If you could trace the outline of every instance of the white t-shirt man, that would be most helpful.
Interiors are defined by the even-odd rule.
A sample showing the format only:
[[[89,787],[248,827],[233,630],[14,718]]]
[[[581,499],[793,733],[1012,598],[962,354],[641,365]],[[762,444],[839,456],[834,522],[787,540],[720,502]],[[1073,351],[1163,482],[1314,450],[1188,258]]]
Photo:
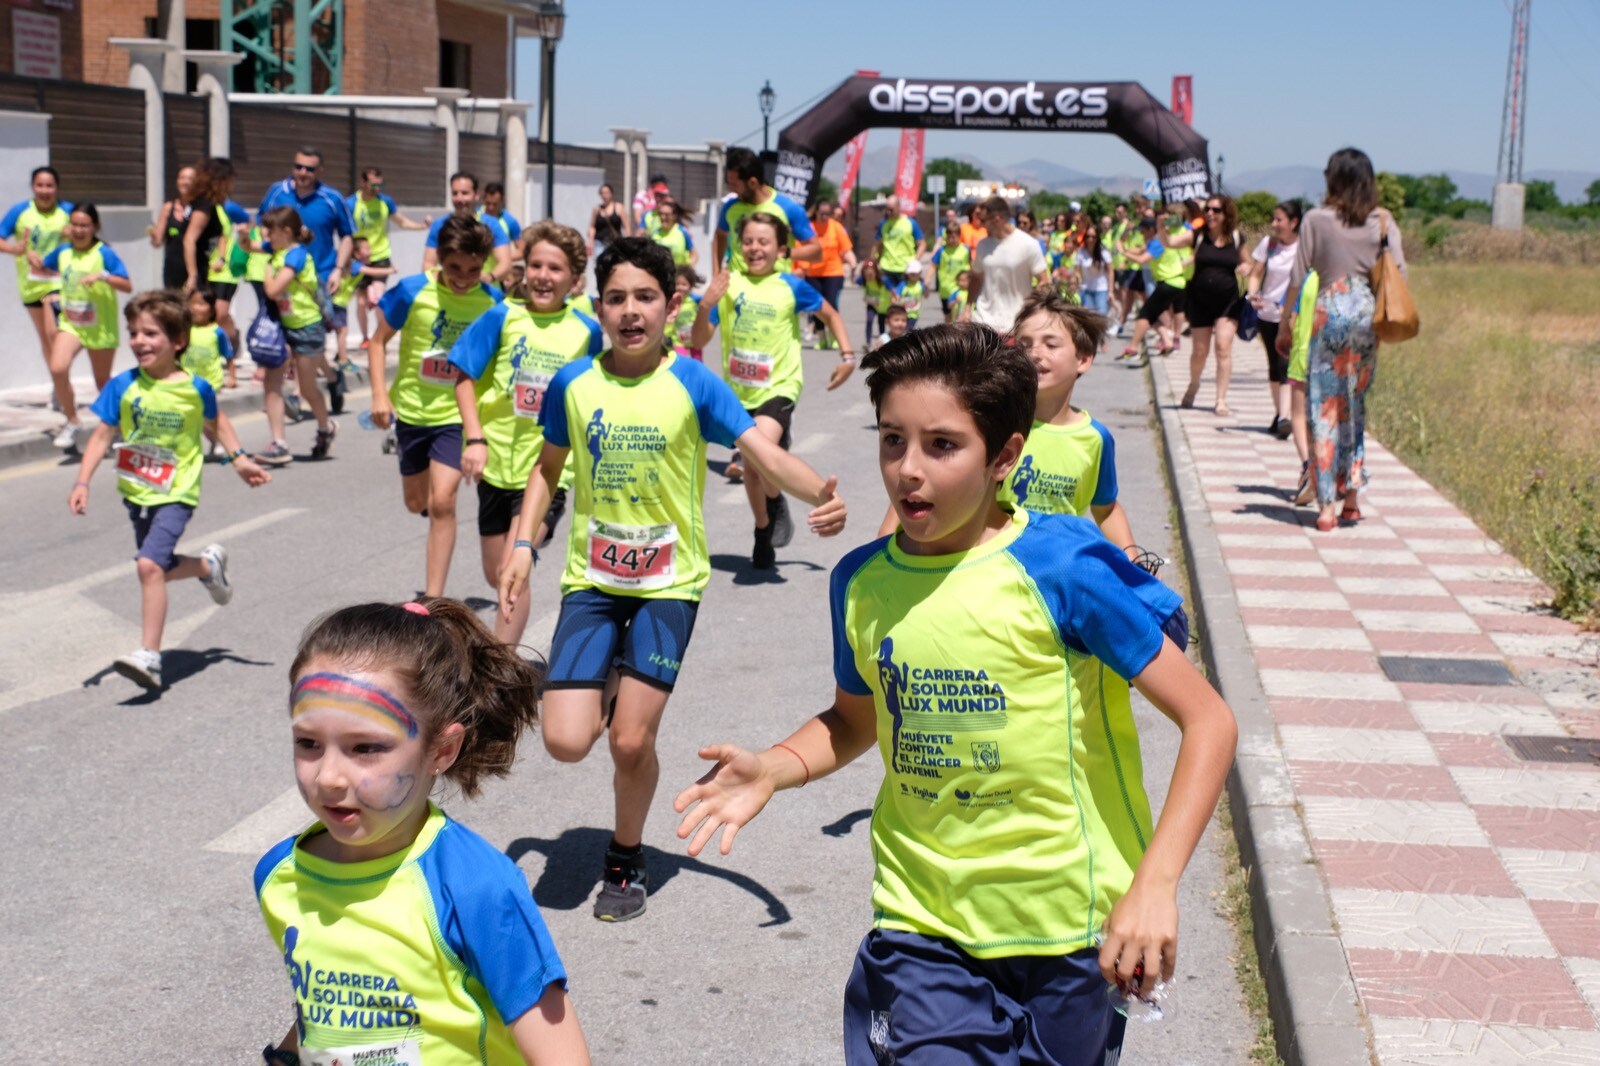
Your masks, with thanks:
[[[1005,238],[985,237],[978,242],[973,260],[973,273],[981,276],[981,286],[971,314],[972,319],[1003,333],[1010,330],[1025,299],[1032,289],[1035,277],[1049,270],[1044,255],[1036,238],[1014,227]]]

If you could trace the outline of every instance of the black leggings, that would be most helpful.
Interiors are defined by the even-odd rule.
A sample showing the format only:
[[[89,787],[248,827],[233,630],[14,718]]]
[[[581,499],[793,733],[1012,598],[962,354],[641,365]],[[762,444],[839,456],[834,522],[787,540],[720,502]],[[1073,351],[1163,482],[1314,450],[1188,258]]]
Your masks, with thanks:
[[[1277,354],[1276,345],[1280,324],[1262,319],[1259,323],[1259,336],[1266,350],[1268,359],[1269,379],[1271,383],[1284,384],[1288,383],[1288,370],[1289,358]]]
[[[1139,313],[1138,318],[1149,323],[1154,323],[1159,319],[1162,313],[1169,309],[1181,312],[1183,308],[1184,289],[1173,286],[1164,282],[1157,282],[1153,293],[1146,298]]]

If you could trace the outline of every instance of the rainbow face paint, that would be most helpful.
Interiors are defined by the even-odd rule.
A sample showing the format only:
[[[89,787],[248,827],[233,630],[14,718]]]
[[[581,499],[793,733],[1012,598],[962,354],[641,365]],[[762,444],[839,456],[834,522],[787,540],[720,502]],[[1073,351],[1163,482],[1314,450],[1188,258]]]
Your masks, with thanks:
[[[401,701],[377,686],[342,674],[322,672],[303,676],[293,689],[291,707],[291,719],[316,708],[338,709],[364,717],[391,730],[400,729],[408,739],[415,739],[419,732],[418,722]]]

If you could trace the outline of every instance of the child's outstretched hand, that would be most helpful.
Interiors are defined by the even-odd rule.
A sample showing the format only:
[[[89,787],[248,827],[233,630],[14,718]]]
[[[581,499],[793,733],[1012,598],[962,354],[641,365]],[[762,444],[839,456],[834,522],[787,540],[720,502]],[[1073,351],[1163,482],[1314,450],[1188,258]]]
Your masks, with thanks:
[[[826,389],[831,392],[847,381],[853,373],[856,364],[854,358],[841,360],[832,371]]]
[[[271,481],[271,475],[250,457],[246,455],[240,455],[234,462],[236,472],[245,483],[252,488],[259,487]]]
[[[1175,972],[1178,915],[1175,888],[1152,887],[1136,878],[1128,892],[1114,905],[1106,922],[1098,963],[1106,981],[1135,994],[1147,994],[1158,981],[1171,982]],[[1135,981],[1136,970],[1140,970],[1139,981]]]
[[[731,271],[725,267],[714,273],[701,298],[701,304],[706,307],[715,306],[726,294],[731,282]]]
[[[837,493],[837,476],[830,476],[826,481],[822,490],[821,501],[808,515],[809,527],[814,534],[825,537],[836,535],[843,531],[846,522],[847,510],[844,500]]]
[[[679,839],[692,839],[687,850],[691,857],[698,856],[719,828],[726,826],[720,845],[721,855],[729,855],[737,830],[760,813],[774,793],[774,785],[756,754],[733,745],[714,745],[699,749],[700,758],[714,761],[716,765],[693,785],[681,792],[674,801],[674,810],[684,815],[677,829]]]
[[[79,481],[74,487],[69,495],[68,505],[71,513],[75,515],[82,515],[86,513],[89,499],[89,486],[84,482]]]

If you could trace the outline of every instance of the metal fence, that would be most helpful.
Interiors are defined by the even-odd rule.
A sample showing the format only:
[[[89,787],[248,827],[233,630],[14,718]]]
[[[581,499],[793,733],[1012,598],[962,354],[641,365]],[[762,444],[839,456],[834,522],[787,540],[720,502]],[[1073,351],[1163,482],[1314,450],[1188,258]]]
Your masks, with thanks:
[[[287,109],[271,105],[237,102],[230,106],[232,160],[239,174],[235,197],[243,203],[257,202],[274,182],[289,176],[294,153],[307,146],[322,154],[323,180],[346,194],[355,190],[362,167],[379,166],[384,170],[386,193],[402,204],[438,204],[445,199],[446,134],[441,128],[362,118],[353,109],[341,111]]]
[[[459,139],[459,169],[477,176],[480,186],[489,182],[503,180],[505,164],[504,138],[497,135],[462,133]]]
[[[62,198],[108,205],[144,204],[145,200],[143,181],[145,98],[140,90],[50,79],[27,78],[0,73],[0,108],[50,114],[49,145],[50,163],[60,173]],[[118,160],[130,161],[127,166],[117,165]]]

